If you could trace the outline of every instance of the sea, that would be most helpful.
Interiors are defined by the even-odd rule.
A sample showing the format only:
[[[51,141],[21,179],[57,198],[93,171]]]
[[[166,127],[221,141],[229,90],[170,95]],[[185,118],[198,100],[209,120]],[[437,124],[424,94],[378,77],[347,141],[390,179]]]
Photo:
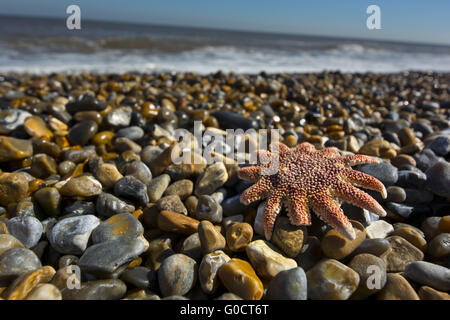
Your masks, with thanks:
[[[287,72],[299,73],[329,71],[352,72],[379,72],[384,73],[410,71],[433,71],[446,72],[450,71],[450,46],[428,45],[395,42],[296,35],[222,30],[199,28],[105,22],[82,20],[81,30],[67,30],[65,19],[0,16],[0,72],[50,73],[54,72],[71,73],[85,72],[108,73],[143,72],[194,72],[202,74],[213,73],[217,71],[254,74],[262,72],[270,73]]]

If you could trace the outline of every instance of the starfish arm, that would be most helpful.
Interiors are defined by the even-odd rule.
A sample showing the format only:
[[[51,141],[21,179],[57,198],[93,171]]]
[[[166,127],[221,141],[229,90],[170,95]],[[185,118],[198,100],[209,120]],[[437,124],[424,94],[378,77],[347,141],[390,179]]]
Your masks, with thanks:
[[[338,152],[335,148],[328,147],[330,148],[325,148],[318,151],[316,152],[319,154],[328,158],[334,158],[340,156],[339,150]]]
[[[381,193],[384,200],[387,196],[387,192],[382,182],[374,177],[359,171],[348,169],[343,169],[342,172],[345,179],[349,182],[358,186],[368,189],[377,191]]]
[[[270,192],[272,188],[272,184],[271,184],[270,180],[267,179],[263,177],[257,182],[248,188],[241,194],[240,198],[240,202],[244,204],[248,204],[266,197]]]
[[[379,162],[376,158],[369,156],[357,154],[357,155],[344,156],[340,158],[345,164],[349,166],[353,166],[361,164],[366,164],[370,163],[374,164],[378,164]]]
[[[352,225],[339,206],[337,202],[332,199],[330,195],[326,192],[321,192],[320,194],[316,194],[314,198],[309,201],[314,211],[319,217],[321,219],[329,225],[337,230],[348,238],[352,240],[356,238],[356,235]]]
[[[369,195],[363,191],[347,183],[343,182],[338,182],[336,186],[332,192],[336,197],[354,205],[370,211],[382,217],[386,216],[386,212],[378,202]]]
[[[265,237],[268,240],[270,240],[272,235],[275,221],[277,216],[281,209],[282,203],[282,196],[277,193],[272,193],[268,198],[264,207],[263,214],[263,225]]]
[[[238,172],[238,176],[241,180],[242,179],[250,181],[254,181],[258,180],[261,174],[260,173],[261,167],[259,166],[247,166],[249,167],[244,167],[239,170]]]
[[[300,225],[311,225],[311,219],[309,209],[305,198],[301,194],[300,192],[291,192],[288,202],[288,216],[291,224],[299,226]]]
[[[295,149],[296,154],[298,152],[302,153],[303,152],[312,152],[316,150],[314,146],[311,144],[307,142],[302,142],[304,143],[299,144]]]
[[[277,142],[275,143],[271,143],[270,147],[273,153],[278,153],[281,155],[291,152],[291,149],[283,143],[281,142]]]

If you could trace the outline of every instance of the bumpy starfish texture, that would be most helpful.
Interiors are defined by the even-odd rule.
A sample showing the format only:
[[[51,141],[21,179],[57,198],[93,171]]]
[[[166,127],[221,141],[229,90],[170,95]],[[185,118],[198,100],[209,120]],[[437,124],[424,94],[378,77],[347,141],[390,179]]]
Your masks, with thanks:
[[[353,186],[354,185],[380,192],[386,199],[386,190],[383,184],[377,179],[364,173],[351,169],[351,166],[368,163],[378,163],[377,159],[363,155],[342,156],[335,148],[325,148],[317,151],[311,143],[302,143],[292,150],[282,143],[271,144],[271,151],[258,150],[258,165],[241,168],[238,173],[239,178],[256,182],[241,194],[240,201],[244,204],[267,198],[263,213],[263,222],[265,237],[269,240],[272,235],[275,220],[282,207],[282,202],[287,202],[287,212],[291,225],[311,225],[310,207],[318,217],[350,239],[355,239],[355,232],[352,225],[335,199],[339,199],[368,210],[380,216],[385,216],[386,212],[378,202],[362,190]]]

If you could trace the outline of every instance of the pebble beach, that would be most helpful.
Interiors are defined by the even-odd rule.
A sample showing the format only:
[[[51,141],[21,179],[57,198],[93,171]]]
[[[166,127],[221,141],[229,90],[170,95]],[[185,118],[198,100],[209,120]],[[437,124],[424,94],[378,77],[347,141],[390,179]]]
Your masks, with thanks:
[[[450,300],[450,73],[412,71],[399,73],[243,73],[221,72],[205,74],[176,72],[104,74],[96,73],[0,74],[0,300],[285,300]],[[319,149],[334,147],[342,155],[361,154],[376,157],[380,164],[365,164],[352,167],[380,180],[386,188],[387,198],[383,199],[379,193],[366,190],[387,212],[385,218],[345,202],[340,206],[353,225],[357,237],[350,240],[323,222],[311,211],[312,226],[295,226],[290,223],[285,207],[279,212],[271,240],[265,239],[262,218],[265,200],[243,205],[239,197],[252,183],[238,178],[239,168],[247,165],[225,157],[211,164],[195,148],[208,146],[210,139],[178,141],[173,132],[182,127],[192,137],[195,123],[201,122],[201,131],[225,136],[227,129],[267,131],[277,128],[281,142],[292,148],[307,141]],[[172,163],[173,152],[185,154],[196,161],[191,164]],[[246,145],[259,144],[244,134],[241,140]],[[249,159],[248,150],[244,150],[241,159]]]

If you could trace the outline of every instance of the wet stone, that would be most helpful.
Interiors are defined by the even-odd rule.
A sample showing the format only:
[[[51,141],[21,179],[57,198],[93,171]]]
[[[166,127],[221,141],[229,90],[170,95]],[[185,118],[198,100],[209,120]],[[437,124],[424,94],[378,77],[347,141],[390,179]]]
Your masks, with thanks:
[[[379,257],[385,262],[387,268],[387,272],[404,272],[406,265],[414,261],[418,261],[423,260],[424,256],[423,252],[401,237],[397,236],[391,236],[385,239],[389,241],[392,250],[389,250]]]
[[[149,198],[147,194],[147,186],[133,176],[125,176],[117,181],[114,186],[114,195],[135,201],[137,201],[140,205],[144,205],[149,202]]]
[[[87,146],[82,149],[84,150],[70,150],[66,152],[64,156],[65,160],[70,161],[74,163],[80,163],[91,158],[95,157],[96,155],[95,147],[93,146]]]
[[[126,284],[122,280],[116,279],[108,279],[104,280],[89,281],[81,283],[79,290],[76,288],[72,289],[66,288],[61,291],[64,300],[119,300],[125,295],[127,288]]]
[[[27,179],[24,174],[18,173],[0,173],[0,205],[7,207],[10,203],[17,202],[25,198],[27,194],[29,185]]]
[[[50,156],[46,154],[35,154],[32,159],[31,168],[30,173],[35,177],[39,178],[44,179],[51,175],[59,173],[57,171],[57,164],[55,160]]]
[[[210,194],[225,184],[228,179],[228,174],[225,165],[221,162],[217,162],[207,167],[203,173],[198,179],[195,188],[195,194],[199,196],[199,195]]]
[[[166,297],[176,295],[183,295],[189,292],[194,286],[197,280],[198,267],[196,261],[182,254],[175,254],[164,259],[158,271],[158,280],[160,289],[163,297]],[[176,277],[172,276],[176,273]]]
[[[134,177],[146,185],[150,183],[152,179],[152,175],[150,170],[143,162],[139,161],[133,161],[125,166],[124,173],[125,175],[129,175]]]
[[[295,258],[300,252],[302,248],[304,239],[307,237],[307,229],[304,227],[291,225],[287,217],[278,217],[275,223],[273,234],[271,240],[274,244],[280,248],[288,257]]]
[[[114,187],[115,183],[123,177],[115,165],[107,163],[104,163],[99,165],[95,172],[95,174],[97,178],[105,189],[110,189]]]
[[[221,205],[214,200],[211,196],[207,195],[202,195],[198,197],[198,202],[196,207],[195,218],[199,220],[207,220],[213,223],[220,223],[222,220],[222,209]]]
[[[264,287],[251,265],[247,261],[235,258],[233,258],[219,268],[218,273],[221,281],[230,292],[246,300],[258,300],[262,298]],[[239,278],[239,282],[235,280]]]
[[[13,236],[9,234],[0,234],[0,256],[6,251],[13,248],[22,248],[24,247],[22,243],[16,238]]]
[[[200,264],[199,269],[199,281],[202,289],[205,293],[209,294],[213,294],[217,290],[221,283],[218,275],[218,271],[220,267],[229,261],[230,257],[220,250],[210,253],[206,254],[203,258]]]
[[[90,95],[82,95],[76,100],[67,104],[66,107],[66,111],[72,114],[77,112],[86,111],[100,111],[105,110],[107,106],[106,102],[99,100],[94,97]]]
[[[71,214],[75,215],[73,216],[82,215],[95,214],[96,210],[95,209],[95,204],[91,202],[77,200],[71,204],[65,207],[63,210],[64,215]]]
[[[127,265],[145,251],[148,245],[145,241],[139,238],[137,239],[124,239],[107,241],[89,246],[80,258],[78,264],[82,271],[102,277],[109,277],[120,268]]]
[[[19,139],[11,137],[4,136],[0,136],[0,162],[5,162],[13,160],[18,160],[26,158],[32,156],[33,152],[33,148],[31,140]]]
[[[353,258],[348,265],[349,267],[358,273],[360,280],[359,285],[357,289],[350,298],[354,299],[358,299],[359,300],[364,299],[376,293],[382,289],[386,285],[387,277],[386,266],[382,259],[374,255],[365,253],[363,254],[359,254],[353,257]],[[373,274],[376,269],[378,277],[374,280],[369,279]]]
[[[34,247],[39,241],[42,235],[43,231],[42,225],[40,221],[34,217],[28,216],[23,216],[21,217],[15,217],[8,220],[6,224],[8,229],[9,233],[21,242],[25,247],[30,248]]]
[[[98,127],[97,123],[91,120],[86,120],[88,121],[83,121],[73,126],[69,131],[68,138],[72,145],[86,145],[94,136],[97,133]]]
[[[168,196],[169,195],[175,195],[179,196],[181,200],[185,200],[187,198],[192,194],[194,185],[192,181],[188,179],[184,179],[173,182],[171,185],[170,184],[167,188],[164,193],[164,195]]]
[[[410,279],[417,283],[422,285],[426,285],[438,290],[446,291],[450,291],[450,269],[439,265],[424,261],[416,261],[408,264],[405,269],[405,276]]]
[[[100,216],[109,217],[117,214],[127,212],[125,213],[130,213],[134,212],[135,208],[133,205],[128,204],[124,201],[118,198],[111,194],[102,192],[97,198],[96,203],[96,210]]]
[[[96,196],[102,193],[102,186],[100,182],[91,176],[79,176],[81,177],[72,178],[64,184],[60,190],[61,195],[69,197],[87,197],[85,198]]]
[[[40,189],[34,193],[34,197],[47,216],[51,216],[52,217],[61,215],[61,196],[59,192],[56,188],[52,187],[46,187],[41,189]]]
[[[299,267],[279,272],[270,282],[266,294],[265,299],[270,300],[307,300],[307,280],[306,275],[303,269]]]
[[[308,298],[314,300],[347,300],[357,289],[360,281],[358,273],[336,260],[332,259],[327,259],[321,261],[306,273],[308,286]]]
[[[163,174],[159,176],[154,178],[153,178],[147,186],[147,193],[149,197],[150,202],[155,202],[159,200],[162,196],[167,188],[170,182],[170,176],[167,174]]]
[[[120,137],[115,139],[114,143],[115,149],[119,152],[117,153],[122,153],[128,151],[130,151],[136,154],[138,154],[141,152],[142,148],[140,145],[129,139],[124,137]]]
[[[144,229],[142,225],[132,214],[128,213],[119,213],[102,222],[93,230],[92,235],[92,240],[94,244],[95,244],[112,240],[127,239],[134,239],[142,235]]]
[[[162,210],[176,212],[185,215],[188,213],[186,208],[178,195],[171,195],[170,196],[166,196],[157,201],[156,205],[159,210],[162,211]]]
[[[49,240],[52,247],[62,254],[72,254],[77,255],[81,254],[86,250],[92,231],[100,224],[100,220],[96,217],[92,215],[82,215],[84,216],[79,216],[62,219],[54,225],[51,231]]]
[[[272,245],[270,243],[263,240],[256,240],[247,245],[245,250],[248,257],[252,265],[255,269],[258,275],[264,278],[270,279],[272,278],[281,271],[286,270],[297,267],[297,264],[295,260],[285,257]]]
[[[126,270],[121,274],[120,279],[124,281],[124,282],[133,286],[140,289],[147,289],[156,290],[156,283],[157,279],[156,277],[156,273],[145,267],[139,266],[132,268]]]
[[[141,128],[137,126],[129,126],[131,127],[123,128],[117,131],[116,136],[117,137],[125,137],[133,141],[135,141],[141,139],[144,135],[144,130]]]
[[[6,286],[17,277],[26,272],[40,269],[42,267],[41,263],[39,259],[34,252],[28,249],[24,248],[11,248],[1,254],[0,259],[0,286]]]
[[[10,132],[23,125],[26,118],[32,116],[30,113],[19,109],[5,109],[0,111],[0,134],[9,134]]]
[[[222,234],[216,230],[211,222],[204,220],[199,223],[198,228],[198,232],[202,250],[204,254],[212,252],[216,250],[223,250],[226,246],[226,241]]]

